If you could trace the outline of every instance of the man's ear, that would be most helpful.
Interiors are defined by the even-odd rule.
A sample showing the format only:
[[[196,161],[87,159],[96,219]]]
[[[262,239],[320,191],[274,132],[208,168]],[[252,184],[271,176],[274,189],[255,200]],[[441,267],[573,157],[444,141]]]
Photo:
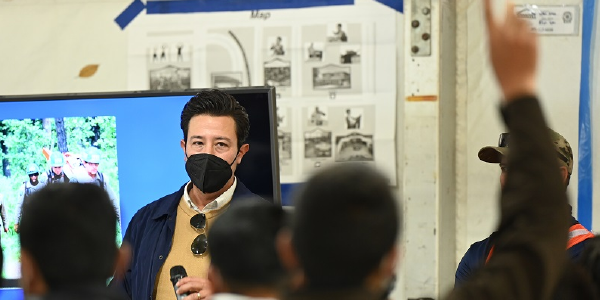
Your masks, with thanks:
[[[302,269],[296,253],[293,247],[292,240],[292,234],[290,230],[284,227],[277,235],[276,240],[276,248],[278,255],[280,261],[283,267],[286,269],[290,279],[289,285],[291,290],[297,290],[306,285],[306,279]]]
[[[184,161],[187,161],[186,148],[186,142],[183,138],[180,142],[180,147],[182,148],[184,155]]]
[[[566,186],[568,176],[569,176],[568,170],[566,166],[560,166],[560,172],[562,180],[562,181]]]
[[[385,255],[381,262],[380,268],[384,275],[384,276],[388,276],[391,277],[395,272],[396,274],[396,269],[399,259],[399,250],[397,245],[394,245],[390,251]]]
[[[240,148],[237,156],[236,161],[238,165],[241,164],[243,156],[249,151],[249,144],[243,144]]]
[[[214,294],[219,293],[225,293],[229,292],[225,283],[225,282],[222,277],[219,270],[212,264],[209,266],[207,279],[209,280],[212,285],[213,291]]]
[[[119,280],[123,279],[129,267],[132,255],[131,247],[128,242],[123,242],[120,248],[117,252],[117,256],[115,261],[114,274],[115,279]]]
[[[21,284],[23,291],[25,295],[43,295],[47,293],[48,289],[46,283],[36,262],[28,251],[24,249],[21,249]]]
[[[396,272],[396,268],[399,258],[398,248],[395,244],[389,252],[384,255],[380,262],[379,267],[369,274],[365,280],[365,284],[368,289],[377,292],[387,289],[389,285],[392,281],[393,277]]]

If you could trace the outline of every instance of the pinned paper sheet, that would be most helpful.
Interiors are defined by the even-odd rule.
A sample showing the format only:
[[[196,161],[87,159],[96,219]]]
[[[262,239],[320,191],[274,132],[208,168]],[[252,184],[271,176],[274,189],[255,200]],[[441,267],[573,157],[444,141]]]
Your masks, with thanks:
[[[515,6],[515,12],[517,16],[529,22],[533,31],[541,35],[579,35],[579,7],[575,5],[556,6],[522,5],[519,6]]]

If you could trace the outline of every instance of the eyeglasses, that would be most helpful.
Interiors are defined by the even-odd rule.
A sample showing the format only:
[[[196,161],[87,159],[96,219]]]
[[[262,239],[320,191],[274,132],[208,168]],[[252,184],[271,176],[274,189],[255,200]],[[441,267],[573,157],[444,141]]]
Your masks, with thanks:
[[[498,147],[509,147],[509,133],[501,133],[499,139],[498,143]]]
[[[32,173],[34,174],[29,174],[29,177],[35,177],[33,176],[38,177],[39,175],[39,173]]]
[[[190,219],[190,224],[194,229],[200,233],[193,241],[191,245],[191,250],[194,255],[198,256],[202,256],[206,252],[208,245],[207,237],[205,233],[206,217],[203,213],[199,213],[194,216]]]

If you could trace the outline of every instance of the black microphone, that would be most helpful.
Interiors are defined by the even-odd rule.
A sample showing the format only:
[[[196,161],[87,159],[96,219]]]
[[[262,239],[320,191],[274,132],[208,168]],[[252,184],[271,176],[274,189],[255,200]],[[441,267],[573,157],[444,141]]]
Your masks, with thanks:
[[[176,283],[180,280],[185,277],[187,277],[187,275],[186,271],[184,267],[180,265],[175,265],[177,266],[173,266],[170,270],[170,279],[174,287],[175,293],[177,290]],[[181,300],[189,294],[186,293],[182,294],[178,294],[176,293],[177,300]]]

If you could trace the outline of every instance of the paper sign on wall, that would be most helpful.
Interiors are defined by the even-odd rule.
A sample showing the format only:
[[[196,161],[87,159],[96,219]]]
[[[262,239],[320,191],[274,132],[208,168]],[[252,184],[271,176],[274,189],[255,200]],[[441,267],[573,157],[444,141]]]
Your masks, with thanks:
[[[542,35],[579,35],[579,7],[576,5],[554,6],[524,5],[515,6],[515,13],[520,18],[526,20],[530,23],[532,30]]]

